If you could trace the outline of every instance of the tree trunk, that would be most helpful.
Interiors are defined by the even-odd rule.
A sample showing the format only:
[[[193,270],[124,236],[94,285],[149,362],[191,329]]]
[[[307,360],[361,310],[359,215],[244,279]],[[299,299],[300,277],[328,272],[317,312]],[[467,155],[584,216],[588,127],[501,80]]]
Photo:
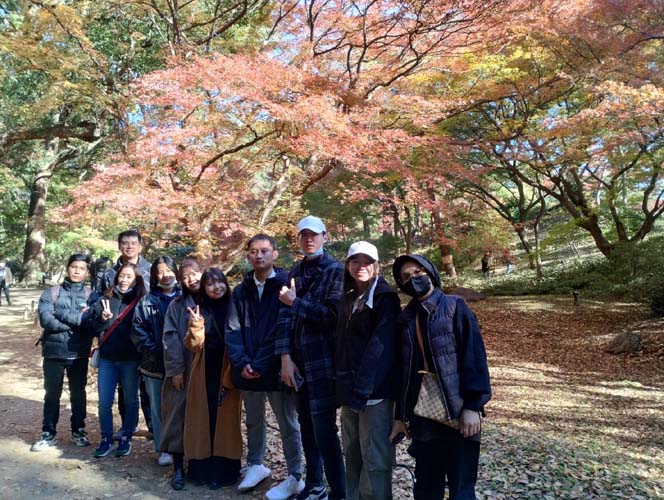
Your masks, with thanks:
[[[595,242],[596,246],[605,257],[608,257],[615,248],[615,245],[609,242],[605,236],[599,224],[598,216],[594,214],[577,222],[577,226],[589,232]]]
[[[434,231],[436,235],[437,244],[441,255],[441,260],[444,272],[449,277],[453,279],[457,279],[457,275],[452,254],[452,248],[449,244],[445,243],[446,239],[444,233],[444,221],[441,212],[435,208],[436,194],[432,187],[427,188],[427,193],[430,201],[434,202],[434,207],[431,212],[434,226]]]
[[[454,263],[451,246],[443,244],[439,244],[439,248],[441,253],[441,259],[444,271],[447,276],[453,279],[457,279],[457,275]]]
[[[539,227],[539,218],[534,222],[533,229],[535,241],[535,254],[536,274],[538,278],[542,278],[543,276],[542,264],[540,248]]]
[[[369,218],[367,214],[363,211],[362,214],[362,219],[363,235],[364,239],[368,241],[370,239],[371,235],[371,226]]]
[[[525,230],[523,226],[520,226],[515,230],[519,238],[521,244],[527,256],[529,269],[534,270],[536,269],[535,256],[532,251],[532,249],[527,239],[525,234]]]
[[[36,174],[31,187],[31,193],[27,224],[26,238],[23,261],[23,278],[24,282],[37,281],[37,272],[46,270],[44,250],[46,239],[46,206],[48,191],[53,174],[57,167],[77,154],[75,149],[66,149],[61,152],[50,162],[43,165]]]

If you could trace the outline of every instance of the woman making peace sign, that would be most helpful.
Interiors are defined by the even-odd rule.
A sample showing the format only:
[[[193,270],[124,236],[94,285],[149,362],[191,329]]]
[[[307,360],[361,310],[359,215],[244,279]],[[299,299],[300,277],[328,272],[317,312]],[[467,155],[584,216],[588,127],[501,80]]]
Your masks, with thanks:
[[[189,308],[189,329],[184,341],[185,348],[194,354],[187,386],[184,437],[185,456],[189,459],[188,475],[192,479],[206,482],[212,490],[234,484],[239,476],[242,451],[241,424],[241,405],[240,392],[234,389],[231,380],[231,367],[225,351],[224,330],[230,299],[228,280],[220,269],[211,267],[204,272],[201,279],[201,291],[199,305]]]
[[[127,408],[122,434],[115,452],[116,456],[128,455],[131,451],[131,438],[137,423],[139,406],[138,397],[139,376],[138,369],[140,356],[130,338],[134,308],[141,297],[146,293],[143,278],[135,264],[127,263],[120,268],[116,274],[113,284],[92,307],[91,322],[95,334],[100,335],[99,343],[98,392],[99,398],[98,409],[101,432],[101,440],[93,455],[98,458],[106,456],[111,452],[113,441],[113,419],[112,408],[118,380],[121,380]]]

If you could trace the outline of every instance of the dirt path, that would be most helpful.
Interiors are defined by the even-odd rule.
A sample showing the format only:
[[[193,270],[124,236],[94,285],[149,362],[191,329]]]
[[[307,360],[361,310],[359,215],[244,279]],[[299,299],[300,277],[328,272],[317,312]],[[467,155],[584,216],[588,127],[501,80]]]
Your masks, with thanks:
[[[574,310],[566,301],[522,299],[494,299],[473,306],[483,325],[489,353],[495,394],[486,420],[478,498],[512,499],[569,498],[664,498],[664,368],[661,351],[664,333],[656,329],[644,338],[644,349],[638,356],[618,357],[603,354],[598,346],[629,323],[641,321],[646,313],[629,305],[586,304]],[[43,498],[93,499],[118,498],[169,498],[261,499],[269,483],[252,494],[236,495],[231,487],[213,493],[205,487],[188,485],[185,491],[175,492],[169,488],[170,468],[157,466],[151,444],[140,431],[131,456],[94,460],[91,448],[78,448],[68,441],[69,397],[63,393],[58,447],[37,454],[28,450],[40,431],[43,393],[40,352],[33,344],[39,333],[30,320],[23,320],[23,312],[41,291],[13,289],[13,307],[0,307],[0,365],[4,368],[0,383],[0,478],[0,498],[24,499]],[[88,395],[88,428],[94,444],[98,438],[95,376],[90,373]],[[268,464],[278,478],[284,477],[284,463],[278,460],[280,446],[276,432],[269,432],[268,454],[274,461]],[[411,498],[411,480],[408,471],[401,468],[395,472],[395,500]],[[404,444],[399,446],[398,461],[412,465]]]

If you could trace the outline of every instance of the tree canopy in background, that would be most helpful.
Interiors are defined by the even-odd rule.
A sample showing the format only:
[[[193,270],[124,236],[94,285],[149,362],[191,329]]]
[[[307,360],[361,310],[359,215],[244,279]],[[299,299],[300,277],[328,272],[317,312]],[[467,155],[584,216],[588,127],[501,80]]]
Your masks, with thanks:
[[[226,265],[236,260],[246,236],[260,229],[291,238],[295,221],[307,211],[324,215],[333,231],[345,238],[383,239],[394,252],[432,248],[449,275],[456,273],[452,254],[462,266],[483,253],[509,248],[509,230],[514,231],[534,268],[540,266],[542,222],[562,218],[559,225],[585,232],[600,252],[609,257],[619,245],[640,242],[652,231],[664,208],[662,174],[662,49],[664,8],[659,1],[567,1],[560,2],[437,0],[358,2],[308,0],[187,2],[176,8],[169,2],[136,3],[107,0],[98,3],[15,1],[1,10],[0,55],[4,60],[0,92],[3,202],[12,215],[1,220],[3,244],[18,245],[23,221],[27,222],[24,262],[27,268],[43,266],[44,230],[79,231],[106,238],[127,225],[141,228],[156,247],[182,247]],[[69,191],[46,197],[53,176]]]

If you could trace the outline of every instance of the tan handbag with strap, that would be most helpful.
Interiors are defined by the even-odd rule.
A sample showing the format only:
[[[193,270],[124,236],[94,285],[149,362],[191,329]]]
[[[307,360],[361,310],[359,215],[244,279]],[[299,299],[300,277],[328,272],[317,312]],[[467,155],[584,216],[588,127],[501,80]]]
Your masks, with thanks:
[[[416,316],[416,335],[418,343],[423,359],[423,369],[417,372],[423,375],[417,401],[414,411],[415,415],[433,420],[453,428],[459,429],[459,419],[450,419],[446,401],[441,389],[437,375],[429,370],[424,348],[423,340],[418,313]]]

